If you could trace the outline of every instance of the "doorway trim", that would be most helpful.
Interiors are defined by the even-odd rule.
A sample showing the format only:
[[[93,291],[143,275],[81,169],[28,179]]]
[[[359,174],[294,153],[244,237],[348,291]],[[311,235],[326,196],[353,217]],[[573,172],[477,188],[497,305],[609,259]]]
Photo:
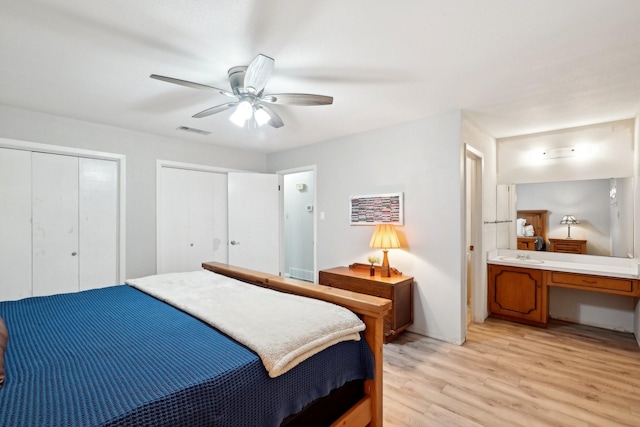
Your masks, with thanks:
[[[314,193],[313,198],[313,269],[314,283],[318,283],[317,254],[317,183],[317,165],[310,165],[289,169],[279,170],[275,172],[278,176],[278,181],[281,189],[283,190],[279,192],[280,201],[279,199],[280,237],[280,267],[281,275],[284,271],[285,265],[284,225],[284,175],[302,172],[313,172]]]
[[[117,230],[117,248],[118,252],[117,263],[117,272],[116,276],[119,283],[123,283],[126,279],[126,156],[124,155],[83,149],[18,140],[0,138],[0,148],[6,148],[27,151],[71,156],[76,157],[94,159],[115,161],[118,169],[118,199]]]
[[[465,224],[469,222],[471,236],[465,236],[465,246],[469,241],[473,242],[474,249],[471,253],[471,272],[465,270],[465,283],[462,302],[464,316],[463,329],[466,338],[467,288],[466,284],[467,274],[471,279],[471,311],[472,321],[479,323],[484,322],[486,308],[487,292],[486,284],[484,280],[483,265],[484,253],[483,236],[483,190],[484,160],[483,153],[465,142],[465,201],[468,192],[467,183],[467,162],[475,162],[474,176],[470,177],[470,184],[472,193],[471,206],[465,206]]]

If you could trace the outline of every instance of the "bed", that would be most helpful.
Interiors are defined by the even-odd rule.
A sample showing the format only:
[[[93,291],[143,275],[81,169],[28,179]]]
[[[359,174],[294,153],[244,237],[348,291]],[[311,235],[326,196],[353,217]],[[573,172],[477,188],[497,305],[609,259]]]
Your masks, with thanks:
[[[0,393],[0,426],[67,426],[286,425],[382,425],[382,320],[390,305],[390,301],[215,263],[204,263],[207,270],[259,286],[324,300],[341,305],[358,314],[367,326],[360,341],[344,341],[329,347],[278,376],[271,379],[258,354],[200,320],[132,286],[124,285],[75,293],[0,302],[0,313],[10,332],[5,357],[6,378]]]
[[[532,231],[525,236],[523,232],[517,234],[517,250],[523,250],[544,251],[548,247],[547,232],[547,210],[517,210],[517,221],[521,221],[524,220],[523,226],[528,228]]]

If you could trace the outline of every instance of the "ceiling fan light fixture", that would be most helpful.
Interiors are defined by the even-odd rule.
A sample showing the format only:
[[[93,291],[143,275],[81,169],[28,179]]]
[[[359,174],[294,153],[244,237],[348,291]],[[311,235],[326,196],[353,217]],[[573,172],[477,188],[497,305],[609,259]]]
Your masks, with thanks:
[[[230,117],[230,121],[237,125],[237,126],[242,127],[246,124],[244,123],[251,118],[253,114],[253,107],[250,102],[244,100],[239,102],[234,113]]]
[[[254,117],[258,126],[261,126],[269,122],[270,118],[269,114],[263,109],[261,108],[256,108],[254,112]]]

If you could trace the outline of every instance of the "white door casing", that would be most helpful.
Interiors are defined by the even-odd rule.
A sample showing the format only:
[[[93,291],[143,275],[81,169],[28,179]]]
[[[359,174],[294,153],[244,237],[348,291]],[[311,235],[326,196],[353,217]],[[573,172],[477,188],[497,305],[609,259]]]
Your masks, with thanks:
[[[279,274],[280,237],[279,222],[279,203],[278,176],[274,174],[242,173],[228,173],[229,202],[229,226],[228,230],[229,246],[229,264],[264,272],[275,275]]]

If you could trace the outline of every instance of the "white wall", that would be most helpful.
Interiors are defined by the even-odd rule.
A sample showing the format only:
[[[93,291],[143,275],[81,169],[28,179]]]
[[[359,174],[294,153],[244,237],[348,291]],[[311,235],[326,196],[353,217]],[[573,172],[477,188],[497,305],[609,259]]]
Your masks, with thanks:
[[[316,164],[317,201],[316,214],[324,213],[324,220],[318,220],[317,235],[317,261],[319,270],[339,266],[345,266],[355,262],[366,263],[369,255],[381,256],[380,251],[370,249],[368,245],[373,226],[349,226],[349,198],[353,195],[399,192],[404,192],[404,226],[396,227],[404,248],[389,251],[390,265],[415,278],[414,299],[415,322],[410,330],[450,342],[461,343],[463,339],[462,312],[463,256],[463,198],[461,131],[461,111],[454,112],[360,134],[344,137],[267,156],[268,171],[276,171]]]
[[[497,139],[498,171],[498,184],[530,183],[633,176],[633,152],[634,119],[592,125],[522,136]],[[547,149],[576,146],[576,156],[553,159],[544,159],[542,153]]]
[[[206,142],[215,142],[211,137],[203,137],[203,143],[198,143],[135,132],[123,129],[74,120],[40,113],[0,106],[0,137],[10,139],[71,147],[126,155],[126,219],[127,240],[126,251],[126,277],[137,277],[156,273],[156,159],[168,160],[229,168],[264,172],[266,167],[266,155],[217,147]]]

